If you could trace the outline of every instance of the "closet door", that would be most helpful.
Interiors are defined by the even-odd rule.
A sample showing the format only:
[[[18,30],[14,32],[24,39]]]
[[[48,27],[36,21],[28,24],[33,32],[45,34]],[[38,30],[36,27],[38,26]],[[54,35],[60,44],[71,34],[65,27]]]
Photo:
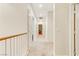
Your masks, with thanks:
[[[60,56],[58,55],[62,56],[66,56],[67,54],[67,56],[72,54],[72,41],[71,43],[72,40],[70,39],[74,39],[71,37],[73,36],[72,33],[74,33],[70,31],[73,31],[72,26],[72,20],[73,20],[71,16],[72,16],[72,15],[71,11],[74,10],[70,7],[72,7],[72,4],[55,4],[55,55],[58,56],[56,55]]]

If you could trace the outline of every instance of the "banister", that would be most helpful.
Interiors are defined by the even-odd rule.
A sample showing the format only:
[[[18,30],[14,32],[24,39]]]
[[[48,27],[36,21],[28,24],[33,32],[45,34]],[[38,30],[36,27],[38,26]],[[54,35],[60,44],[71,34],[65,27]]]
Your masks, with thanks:
[[[28,34],[26,33],[27,32],[23,33],[12,35],[7,36],[3,37],[0,37],[0,41],[6,40],[12,38],[23,35]]]

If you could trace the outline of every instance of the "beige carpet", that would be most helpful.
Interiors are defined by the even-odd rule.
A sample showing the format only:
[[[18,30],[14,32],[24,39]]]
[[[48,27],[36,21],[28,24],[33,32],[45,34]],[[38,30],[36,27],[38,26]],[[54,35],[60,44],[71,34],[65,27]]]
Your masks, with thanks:
[[[32,45],[29,50],[29,56],[52,56],[53,54],[53,43],[51,42],[41,42],[43,43],[38,43],[32,44]]]

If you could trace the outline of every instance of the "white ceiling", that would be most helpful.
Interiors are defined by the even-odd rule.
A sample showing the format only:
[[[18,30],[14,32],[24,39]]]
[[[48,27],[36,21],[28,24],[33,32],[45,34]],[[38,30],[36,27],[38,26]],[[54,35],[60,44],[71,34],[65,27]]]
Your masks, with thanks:
[[[35,14],[35,15],[37,18],[40,17],[44,17],[44,19],[47,15],[48,11],[53,11],[53,4],[51,3],[32,3],[31,5],[32,9]],[[42,5],[42,7],[40,9],[40,5]]]

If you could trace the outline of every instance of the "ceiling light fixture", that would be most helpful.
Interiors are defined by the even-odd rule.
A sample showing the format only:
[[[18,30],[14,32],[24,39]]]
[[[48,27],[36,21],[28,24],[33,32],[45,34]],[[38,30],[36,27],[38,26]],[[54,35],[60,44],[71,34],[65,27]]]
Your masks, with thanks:
[[[42,8],[44,6],[41,4],[39,4],[39,7]]]

